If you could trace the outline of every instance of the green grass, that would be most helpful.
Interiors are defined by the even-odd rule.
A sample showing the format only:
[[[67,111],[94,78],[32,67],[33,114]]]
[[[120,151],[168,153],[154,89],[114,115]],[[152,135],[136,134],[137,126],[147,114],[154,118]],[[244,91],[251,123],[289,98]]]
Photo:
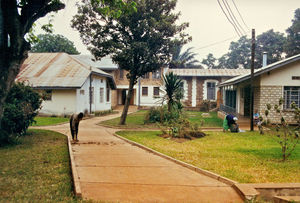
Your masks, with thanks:
[[[27,136],[20,138],[20,144],[8,146],[0,148],[0,202],[75,202],[82,201],[75,198],[72,189],[72,183],[67,142],[67,137],[61,134],[54,132],[42,130],[29,130]]]
[[[188,111],[187,110],[187,115],[189,119],[192,123],[196,123],[201,124],[201,120],[204,120],[203,127],[222,127],[224,121],[217,116],[217,112],[209,112],[210,116],[211,117],[204,117],[201,115],[205,112]]]
[[[178,143],[171,140],[165,139],[158,136],[159,132],[136,132],[122,131],[117,133],[124,137],[142,144],[167,155],[207,170],[214,172],[223,176],[242,183],[271,183],[300,182],[300,175],[299,171],[300,161],[300,146],[299,144],[290,158],[286,162],[282,162],[281,151],[280,145],[270,137],[260,135],[256,132],[236,133],[238,134],[218,132],[207,132],[208,136],[191,141],[187,141],[183,143]]]
[[[99,123],[106,126],[123,128],[129,129],[136,128],[157,128],[157,124],[144,124],[145,116],[148,111],[146,110],[141,110],[139,111],[128,115],[126,121],[126,125],[123,126],[119,125],[120,118],[116,118],[109,120]],[[188,111],[186,112],[188,117],[188,118],[192,123],[196,123],[201,124],[201,121],[204,120],[203,127],[222,127],[222,119],[218,118],[217,113],[218,112],[210,112],[210,117],[208,118],[204,118],[201,116],[203,112]]]
[[[69,120],[69,118],[59,117],[35,117],[35,119],[36,123],[33,123],[32,126],[44,126],[58,124],[66,122],[70,121]]]
[[[126,121],[126,125],[119,125],[120,119],[120,117],[109,120],[104,121],[99,124],[101,124],[106,126],[132,129],[133,128],[155,128],[158,126],[155,124],[144,124],[144,119],[147,112],[147,110],[141,110],[139,111],[134,113],[128,114]]]

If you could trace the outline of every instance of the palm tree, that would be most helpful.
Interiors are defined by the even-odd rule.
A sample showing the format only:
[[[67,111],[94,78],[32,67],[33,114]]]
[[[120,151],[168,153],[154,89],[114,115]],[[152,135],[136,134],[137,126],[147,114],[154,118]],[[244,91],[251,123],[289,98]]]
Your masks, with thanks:
[[[175,73],[174,75],[172,71],[164,76],[163,77],[165,85],[165,90],[166,94],[168,107],[168,111],[171,112],[172,108],[174,105],[175,104],[179,104],[181,99],[183,98],[182,89],[182,81]]]
[[[181,54],[182,49],[182,45],[178,45],[174,47],[172,55],[172,59],[169,66],[171,68],[203,68],[200,64],[196,64],[200,62],[194,57],[198,54],[192,52],[193,47],[188,48],[187,50],[182,53]]]

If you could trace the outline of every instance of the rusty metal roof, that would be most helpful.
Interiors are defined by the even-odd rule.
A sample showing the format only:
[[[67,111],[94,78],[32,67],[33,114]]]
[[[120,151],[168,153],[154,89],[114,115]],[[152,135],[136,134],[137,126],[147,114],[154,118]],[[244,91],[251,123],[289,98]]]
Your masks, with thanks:
[[[25,82],[35,88],[49,88],[53,87],[58,88],[80,88],[88,78],[90,74],[100,75],[106,77],[114,83],[113,77],[109,74],[97,68],[89,66],[75,59],[69,55],[65,53],[29,53],[29,57],[25,60],[20,69],[18,76],[16,77],[16,81],[21,82]]]
[[[91,55],[70,55],[73,57],[90,66],[97,67],[95,68],[100,68],[100,69],[105,71],[108,70],[114,70],[118,69],[118,65],[113,62],[110,56],[107,56],[100,59],[102,60],[95,60],[95,58]]]
[[[215,76],[222,77],[220,76],[227,77],[232,77],[241,75],[246,74],[250,72],[250,69],[169,69],[168,72],[172,72],[177,75],[182,76],[187,76],[206,77],[210,77]]]

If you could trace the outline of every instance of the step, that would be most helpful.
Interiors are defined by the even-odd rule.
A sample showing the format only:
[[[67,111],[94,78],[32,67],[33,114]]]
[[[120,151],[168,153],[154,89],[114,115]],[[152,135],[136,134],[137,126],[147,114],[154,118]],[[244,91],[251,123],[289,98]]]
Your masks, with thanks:
[[[277,203],[281,203],[296,202],[294,203],[298,202],[299,203],[300,201],[300,196],[275,196],[274,198],[274,202]]]

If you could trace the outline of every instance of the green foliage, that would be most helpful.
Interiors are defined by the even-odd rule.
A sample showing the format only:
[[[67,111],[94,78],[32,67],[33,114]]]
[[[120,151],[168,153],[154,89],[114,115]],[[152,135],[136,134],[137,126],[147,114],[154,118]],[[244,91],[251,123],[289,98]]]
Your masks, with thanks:
[[[32,50],[30,51],[35,52],[41,53],[44,52],[51,52],[49,53],[56,52],[64,52],[70,54],[80,54],[75,47],[73,42],[69,40],[65,37],[61,35],[47,34],[42,34],[37,36],[38,40],[38,42],[33,44]]]
[[[280,118],[280,124],[276,124],[276,132],[274,137],[279,144],[280,144],[282,153],[283,161],[286,161],[288,157],[292,154],[296,147],[300,139],[299,134],[299,129],[293,130],[289,127],[289,125],[283,115],[281,107],[283,103],[283,99],[281,98],[278,103],[274,105],[274,109],[277,114],[279,114]],[[299,124],[300,123],[299,116],[299,108],[294,104],[296,103],[292,103],[291,107],[293,108],[296,120],[298,117],[297,123]],[[269,112],[272,108],[271,104],[267,104],[267,108],[265,111],[266,121],[264,121],[264,124],[268,125],[269,124],[268,115],[269,117]],[[260,133],[264,135],[264,130],[260,127]]]
[[[42,101],[39,94],[32,90],[32,88],[21,83],[18,83],[13,86],[9,92],[4,107],[4,111],[2,121],[2,128],[0,134],[0,144],[4,144],[13,140],[25,134],[28,127],[34,122],[34,118],[37,114],[40,107]]]
[[[201,63],[207,65],[208,68],[210,69],[214,69],[218,68],[216,64],[217,60],[213,55],[214,54],[210,53],[208,54],[206,59],[203,59]]]
[[[299,54],[300,52],[300,8],[299,8],[295,10],[294,20],[293,18],[292,23],[292,25],[286,30],[287,34],[287,41],[284,47],[285,52],[287,53],[287,57],[293,56]]]
[[[185,51],[182,54],[182,45],[179,44],[174,46],[171,52],[172,54],[172,59],[169,65],[169,67],[174,69],[177,68],[202,68],[202,67],[197,59],[195,59],[195,56],[197,56],[197,54],[192,52],[193,47],[189,48]]]
[[[163,76],[164,83],[164,89],[166,93],[165,97],[166,97],[167,102],[168,106],[168,111],[171,112],[173,107],[179,108],[177,109],[182,109],[183,105],[182,107],[181,101],[180,101],[183,97],[182,80],[177,75],[172,72],[169,73]]]

